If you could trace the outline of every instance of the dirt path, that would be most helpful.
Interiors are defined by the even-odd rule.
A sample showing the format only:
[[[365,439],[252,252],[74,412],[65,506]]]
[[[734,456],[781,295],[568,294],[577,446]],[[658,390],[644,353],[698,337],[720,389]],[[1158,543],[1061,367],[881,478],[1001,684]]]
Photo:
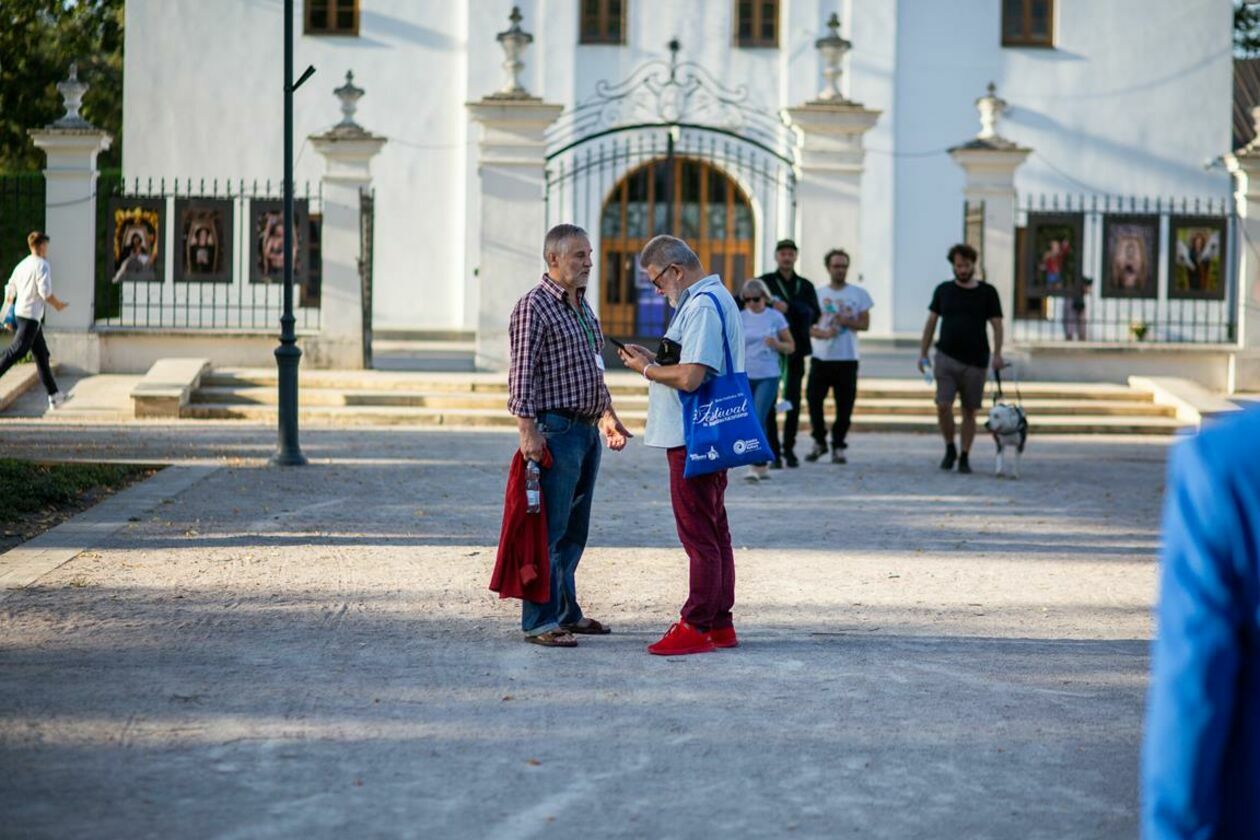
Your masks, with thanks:
[[[1135,833],[1137,766],[1165,441],[1081,439],[1035,440],[1020,483],[938,472],[936,441],[922,436],[867,436],[855,442],[850,466],[808,465],[755,487],[735,480],[727,497],[737,549],[740,650],[678,660],[650,658],[642,650],[673,619],[685,593],[685,560],[673,534],[661,455],[639,447],[604,459],[590,548],[578,576],[585,609],[617,631],[571,651],[545,651],[519,641],[517,607],[486,592],[512,436],[492,433],[331,430],[304,434],[310,469],[281,471],[257,465],[275,440],[270,430],[53,431],[11,428],[0,453],[39,434],[50,458],[63,448],[87,457],[229,456],[228,467],[0,605],[0,761],[23,770],[0,783],[0,813],[28,836],[280,836],[625,837],[766,836],[1111,837]]]

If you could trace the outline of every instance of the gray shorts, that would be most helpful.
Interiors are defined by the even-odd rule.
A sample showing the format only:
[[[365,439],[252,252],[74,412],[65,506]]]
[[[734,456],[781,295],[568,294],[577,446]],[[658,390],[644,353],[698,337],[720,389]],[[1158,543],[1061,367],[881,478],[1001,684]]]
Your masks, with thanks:
[[[957,395],[961,395],[963,409],[976,410],[982,408],[987,377],[987,368],[968,365],[937,350],[935,354],[936,404],[943,407],[952,407]]]

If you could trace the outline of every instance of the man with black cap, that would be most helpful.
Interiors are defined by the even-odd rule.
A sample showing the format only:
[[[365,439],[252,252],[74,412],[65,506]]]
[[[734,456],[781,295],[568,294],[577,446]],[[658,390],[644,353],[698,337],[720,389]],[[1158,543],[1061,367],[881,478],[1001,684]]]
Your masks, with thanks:
[[[794,269],[798,256],[798,248],[792,239],[782,239],[776,245],[775,254],[777,270],[759,276],[769,289],[773,299],[772,306],[786,317],[795,345],[795,351],[786,357],[786,374],[783,398],[791,403],[791,409],[786,413],[781,447],[779,439],[776,413],[772,410],[766,421],[766,430],[775,459],[771,466],[778,469],[784,464],[793,469],[800,464],[794,452],[801,406],[802,385],[805,369],[805,358],[811,354],[810,328],[822,316],[815,287],[811,281],[796,274]]]
[[[0,355],[0,376],[4,375],[12,365],[30,353],[34,356],[39,375],[48,395],[50,410],[60,407],[64,400],[53,377],[49,361],[49,352],[43,335],[42,324],[46,303],[60,312],[67,305],[52,293],[50,265],[46,259],[50,237],[41,231],[32,231],[27,238],[30,254],[16,266],[5,288],[4,309],[12,308],[16,323],[15,334],[5,352]]]

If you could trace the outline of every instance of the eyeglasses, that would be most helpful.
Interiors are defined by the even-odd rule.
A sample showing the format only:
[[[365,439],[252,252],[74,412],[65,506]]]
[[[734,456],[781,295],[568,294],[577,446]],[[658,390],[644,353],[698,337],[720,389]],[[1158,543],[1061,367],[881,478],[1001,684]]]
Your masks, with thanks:
[[[759,302],[765,299],[760,295],[755,296],[744,296],[743,299],[746,302]]]
[[[664,273],[675,266],[671,263],[661,270],[654,279],[649,273],[649,279],[653,286],[659,287],[659,281],[662,276],[663,278]]]

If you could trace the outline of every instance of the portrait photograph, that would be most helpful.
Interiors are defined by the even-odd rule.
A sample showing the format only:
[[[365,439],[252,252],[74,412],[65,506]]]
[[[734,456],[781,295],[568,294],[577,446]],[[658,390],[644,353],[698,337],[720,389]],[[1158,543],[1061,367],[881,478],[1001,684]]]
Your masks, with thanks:
[[[1223,300],[1226,292],[1227,220],[1223,218],[1185,217],[1173,217],[1170,221],[1169,266],[1169,298],[1184,299]]]
[[[179,282],[204,282],[223,283],[232,281],[232,262],[233,204],[232,200],[180,199],[175,202],[175,216],[180,246],[174,265],[174,281]]]
[[[1158,265],[1160,220],[1158,216],[1119,215],[1105,217],[1103,232],[1104,251],[1102,298],[1136,298],[1153,299],[1158,297]]]
[[[283,283],[284,246],[283,201],[276,199],[255,199],[250,202],[250,283]],[[301,284],[306,280],[308,235],[308,201],[303,199],[294,201],[293,236],[294,283]]]
[[[1082,275],[1082,242],[1083,218],[1081,214],[1053,214],[1029,213],[1027,225],[1030,246],[1026,258],[1029,262],[1027,270],[1028,292],[1047,296],[1063,295],[1076,288]]]
[[[112,226],[110,241],[113,271],[112,283],[133,282],[163,282],[164,272],[162,246],[165,203],[162,199],[138,199],[112,198],[110,204],[109,218]]]

